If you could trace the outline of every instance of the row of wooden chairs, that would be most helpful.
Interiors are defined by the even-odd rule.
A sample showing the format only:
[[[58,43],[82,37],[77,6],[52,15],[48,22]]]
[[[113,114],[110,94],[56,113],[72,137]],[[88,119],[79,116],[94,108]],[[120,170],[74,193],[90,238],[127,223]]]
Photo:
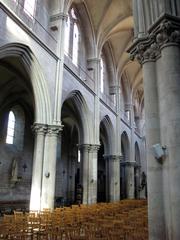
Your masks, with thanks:
[[[102,203],[90,205],[72,205],[71,207],[57,208],[53,211],[49,209],[43,209],[43,211],[33,211],[26,213],[14,211],[14,215],[4,215],[1,223],[0,224],[0,239],[32,240],[101,240],[148,240],[147,215],[147,203],[143,200],[127,200],[114,203]]]

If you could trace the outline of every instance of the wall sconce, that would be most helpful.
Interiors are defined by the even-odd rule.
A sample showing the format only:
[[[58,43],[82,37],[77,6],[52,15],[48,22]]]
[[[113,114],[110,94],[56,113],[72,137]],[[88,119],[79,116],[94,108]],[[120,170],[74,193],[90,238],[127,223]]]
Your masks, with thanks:
[[[45,177],[48,178],[50,177],[50,173],[49,172],[45,172]]]
[[[27,166],[26,164],[22,164],[24,165],[22,166],[24,170],[24,172],[26,172]]]
[[[94,181],[94,179],[91,179],[91,183],[95,182]]]

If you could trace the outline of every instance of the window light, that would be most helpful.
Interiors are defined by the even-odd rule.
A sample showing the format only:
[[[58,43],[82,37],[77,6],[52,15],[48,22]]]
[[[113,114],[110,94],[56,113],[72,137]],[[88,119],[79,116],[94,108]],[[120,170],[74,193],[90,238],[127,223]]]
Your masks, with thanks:
[[[11,111],[10,110],[8,121],[7,135],[6,139],[6,143],[9,144],[13,144],[14,140],[14,136],[15,122],[15,117],[13,112]]]
[[[104,91],[104,64],[102,59],[101,57],[100,64],[100,88],[102,94]]]
[[[35,7],[35,1],[37,0],[25,0],[24,5],[24,10],[28,16],[29,15],[32,19],[33,18]]]
[[[75,65],[79,64],[78,63],[78,52],[79,38],[79,33],[78,28],[76,23],[74,26],[73,42],[73,53],[72,60]]]
[[[65,40],[64,45],[65,43],[64,47],[65,53],[68,54],[69,52],[69,44],[70,30],[70,19],[69,16],[65,26]]]

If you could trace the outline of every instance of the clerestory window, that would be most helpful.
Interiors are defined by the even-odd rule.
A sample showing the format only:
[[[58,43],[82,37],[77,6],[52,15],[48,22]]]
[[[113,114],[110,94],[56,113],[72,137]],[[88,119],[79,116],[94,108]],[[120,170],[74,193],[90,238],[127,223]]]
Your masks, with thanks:
[[[25,11],[28,16],[29,14],[29,17],[33,18],[35,10],[35,6],[36,0],[25,0],[24,3],[24,11]]]
[[[34,16],[36,3],[36,0],[25,0],[21,2],[23,3],[21,3],[17,0],[12,0],[12,2],[15,2],[13,3],[18,4],[22,9],[23,7],[24,12],[31,18],[35,17]]]
[[[100,63],[100,87],[101,93],[104,93],[104,63],[102,58],[101,56]]]
[[[68,15],[68,19],[66,23],[65,30],[65,54],[69,56],[72,60],[72,61],[76,66],[78,65],[78,61],[79,43],[79,33],[78,20],[74,9],[72,7]]]

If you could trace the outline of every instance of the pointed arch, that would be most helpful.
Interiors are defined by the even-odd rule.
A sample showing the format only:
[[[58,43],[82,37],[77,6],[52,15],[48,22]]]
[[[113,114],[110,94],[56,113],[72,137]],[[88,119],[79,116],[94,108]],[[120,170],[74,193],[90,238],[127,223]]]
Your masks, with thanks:
[[[76,119],[79,124],[80,142],[80,144],[88,143],[92,143],[93,141],[92,131],[91,130],[93,126],[92,125],[91,117],[89,111],[87,104],[85,100],[80,91],[76,90],[70,92],[63,104],[66,102],[68,102],[73,109],[74,114]]]
[[[65,6],[64,5],[64,10],[67,14],[73,5],[76,8],[77,12],[77,16],[79,20],[80,24],[79,25],[79,30],[82,38],[85,44],[87,59],[95,58],[93,57],[96,56],[96,41],[94,29],[93,24],[89,10],[86,2],[85,1],[67,0]]]
[[[130,157],[130,142],[127,134],[125,130],[121,135],[121,148],[123,159],[123,161],[129,161]]]
[[[114,148],[115,144],[114,143],[115,136],[113,126],[109,116],[107,114],[102,120],[100,124],[100,136],[102,139],[105,149],[104,148],[105,154],[106,155],[110,155],[110,154],[112,155],[115,149]]]
[[[5,58],[8,57],[15,57],[19,59],[22,63],[27,73],[30,80],[32,86],[35,104],[35,122],[47,124],[50,124],[52,120],[52,114],[49,94],[44,76],[40,65],[34,54],[30,48],[26,45],[19,43],[10,43],[0,47],[0,60]]]
[[[141,163],[140,152],[139,146],[136,140],[135,145],[135,161],[138,166],[141,166]]]

